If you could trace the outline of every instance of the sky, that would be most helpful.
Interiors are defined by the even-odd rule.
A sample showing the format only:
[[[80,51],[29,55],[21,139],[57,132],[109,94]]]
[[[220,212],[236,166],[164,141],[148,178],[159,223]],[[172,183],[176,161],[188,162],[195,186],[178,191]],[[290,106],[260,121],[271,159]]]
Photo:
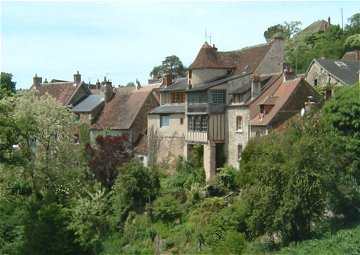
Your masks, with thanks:
[[[263,33],[269,26],[288,21],[301,21],[303,28],[317,20],[331,18],[331,24],[341,24],[341,8],[343,8],[344,24],[353,13],[360,12],[359,1],[304,2],[294,1],[288,2],[256,1],[246,2],[233,0],[229,1],[200,0],[172,1],[89,1],[1,1],[0,6],[1,25],[0,34],[0,71],[12,73],[17,84],[17,88],[30,88],[34,74],[49,79],[72,80],[77,69],[85,82],[93,82],[106,76],[116,85],[138,80],[145,85],[153,66],[159,65],[166,56],[177,55],[186,66],[190,65],[204,41],[210,39],[205,37],[205,30],[219,50],[233,50],[265,42]]]

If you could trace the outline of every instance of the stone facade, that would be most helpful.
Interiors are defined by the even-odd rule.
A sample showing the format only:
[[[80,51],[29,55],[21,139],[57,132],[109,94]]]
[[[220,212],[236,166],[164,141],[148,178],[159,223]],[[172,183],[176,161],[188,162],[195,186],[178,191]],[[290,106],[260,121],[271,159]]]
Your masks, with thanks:
[[[192,72],[191,84],[195,87],[198,85],[196,84],[200,84],[204,82],[209,81],[222,76],[226,75],[227,71],[226,69],[193,69]]]
[[[250,129],[250,116],[248,107],[242,106],[230,105],[227,110],[227,114],[228,130],[226,138],[227,152],[227,164],[233,166],[237,168],[239,167],[239,163],[240,157],[241,152],[238,151],[244,149],[249,139]],[[237,124],[237,117],[241,117],[242,121],[242,125],[241,129],[238,129]]]
[[[186,129],[185,116],[184,114],[169,114],[170,119],[169,122],[169,126],[160,127],[160,121],[161,115],[157,114],[148,114],[148,127],[149,133],[154,131],[152,138],[149,137],[149,139],[157,139],[158,146],[156,154],[156,160],[158,163],[162,163],[166,162],[170,163],[174,163],[176,159],[180,156],[184,156],[184,138]]]
[[[308,71],[305,78],[308,83],[313,86],[324,86],[333,85],[338,86],[336,85],[341,85],[340,81],[339,81],[331,74],[316,62],[313,62]]]

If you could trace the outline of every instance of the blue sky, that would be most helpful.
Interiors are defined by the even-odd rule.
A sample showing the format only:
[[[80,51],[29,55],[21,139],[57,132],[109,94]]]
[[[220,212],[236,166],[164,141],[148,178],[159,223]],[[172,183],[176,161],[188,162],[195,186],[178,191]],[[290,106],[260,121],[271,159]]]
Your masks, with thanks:
[[[351,2],[274,2],[200,1],[151,1],[130,2],[132,1],[104,2],[59,2],[16,2],[1,2],[1,28],[0,32],[1,48],[0,62],[2,71],[12,72],[18,88],[27,88],[31,85],[32,77],[35,73],[49,80],[53,78],[71,80],[74,72],[79,70],[84,80],[93,82],[106,76],[110,77],[114,84],[123,84],[138,79],[145,84],[152,67],[159,64],[166,56],[174,54],[180,57],[185,65],[191,64],[204,40],[205,29],[212,34],[213,41],[220,50],[233,50],[264,42],[263,33],[268,26],[287,21],[298,20],[302,22],[304,27],[316,20],[331,17],[331,22],[338,25],[341,21],[340,8],[343,8],[345,21],[353,14],[360,11],[360,3],[355,1]]]

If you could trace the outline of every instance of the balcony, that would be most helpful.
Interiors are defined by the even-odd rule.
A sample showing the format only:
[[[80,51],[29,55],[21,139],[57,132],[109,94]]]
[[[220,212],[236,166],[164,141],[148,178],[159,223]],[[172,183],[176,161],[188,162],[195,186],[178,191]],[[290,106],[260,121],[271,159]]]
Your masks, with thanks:
[[[186,131],[185,138],[186,142],[191,143],[207,143],[208,141],[208,134],[206,130],[206,132],[198,131],[188,131],[187,133]]]

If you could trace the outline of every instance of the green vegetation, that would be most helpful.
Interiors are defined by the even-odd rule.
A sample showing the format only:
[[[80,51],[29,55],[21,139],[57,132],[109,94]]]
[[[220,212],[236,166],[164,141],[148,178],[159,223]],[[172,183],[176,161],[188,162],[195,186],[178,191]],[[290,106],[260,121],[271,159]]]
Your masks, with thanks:
[[[325,32],[321,31],[320,32],[311,30],[305,31],[300,31],[299,27],[301,23],[295,21],[289,23],[279,24],[269,27],[264,33],[265,40],[269,40],[274,37],[279,36],[285,39],[285,61],[292,66],[296,73],[304,73],[313,59],[323,57],[333,59],[338,59],[342,57],[347,50],[360,49],[360,43],[359,39],[360,29],[360,13],[355,13],[349,20],[349,24],[343,29],[337,25],[332,25]]]
[[[163,75],[168,74],[172,74],[173,78],[180,77],[184,77],[186,73],[186,69],[180,59],[175,55],[170,55],[172,56],[167,56],[162,62],[162,64],[154,67],[150,73],[150,76],[156,79],[160,79]]]

